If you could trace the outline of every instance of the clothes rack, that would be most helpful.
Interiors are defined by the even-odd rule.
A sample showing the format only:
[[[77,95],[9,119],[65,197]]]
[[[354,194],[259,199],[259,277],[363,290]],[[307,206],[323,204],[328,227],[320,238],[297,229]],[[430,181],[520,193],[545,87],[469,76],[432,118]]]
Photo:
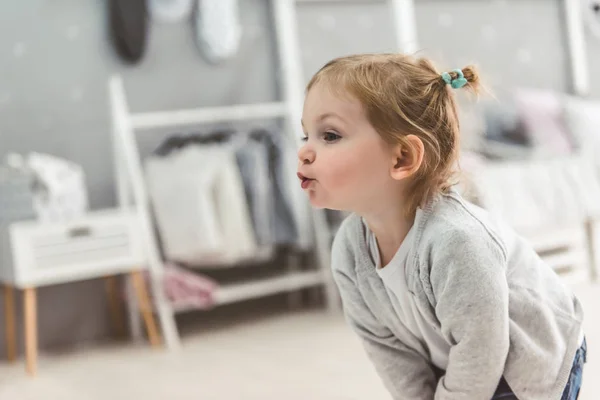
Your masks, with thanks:
[[[174,319],[174,313],[187,311],[187,309],[173,309],[162,293],[162,279],[163,261],[160,255],[158,241],[154,231],[150,207],[150,200],[145,182],[141,160],[134,135],[136,129],[170,125],[197,124],[262,119],[268,116],[286,118],[286,111],[284,107],[265,104],[224,108],[193,110],[138,114],[129,114],[122,79],[115,75],[110,82],[112,109],[114,124],[114,148],[116,164],[118,202],[121,208],[135,207],[138,213],[149,264],[148,268],[152,279],[152,292],[166,344],[170,348],[179,347],[179,337]],[[219,305],[284,292],[288,292],[325,284],[329,284],[327,264],[320,264],[315,270],[306,272],[289,272],[277,277],[223,286],[215,293],[215,303]],[[136,320],[131,320],[132,326],[139,324]],[[137,328],[134,328],[134,336],[138,334]]]

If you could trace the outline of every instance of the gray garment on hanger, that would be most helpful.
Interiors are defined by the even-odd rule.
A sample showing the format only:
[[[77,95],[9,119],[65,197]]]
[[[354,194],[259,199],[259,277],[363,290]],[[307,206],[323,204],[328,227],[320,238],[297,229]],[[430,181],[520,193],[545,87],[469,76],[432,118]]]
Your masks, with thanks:
[[[284,172],[288,171],[284,168],[285,156],[285,143],[276,139],[278,133],[264,130],[259,130],[249,134],[245,142],[237,149],[237,160],[244,184],[249,205],[252,212],[255,230],[259,243],[267,245],[275,245],[298,244],[299,238],[296,221],[293,214],[291,201],[285,180],[291,178]]]
[[[271,215],[273,208],[273,197],[270,188],[267,154],[266,148],[262,144],[249,140],[240,147],[236,153],[237,162],[241,173],[248,206],[250,210],[256,237],[259,245],[270,245],[274,243],[274,234],[271,222]]]

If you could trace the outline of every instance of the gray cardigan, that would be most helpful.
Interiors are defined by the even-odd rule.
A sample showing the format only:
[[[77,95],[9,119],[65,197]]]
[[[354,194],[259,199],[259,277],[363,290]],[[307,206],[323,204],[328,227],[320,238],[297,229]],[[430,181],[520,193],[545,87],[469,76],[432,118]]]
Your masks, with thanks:
[[[406,278],[410,295],[425,319],[440,333],[450,346],[448,366],[444,377],[436,383],[426,347],[416,341],[394,311],[389,296],[370,256],[365,241],[365,228],[359,215],[351,215],[342,223],[333,244],[332,265],[334,277],[340,291],[347,321],[363,340],[366,351],[387,388],[395,399],[425,400],[440,399],[489,400],[503,375],[520,400],[559,400],[566,385],[575,354],[581,344],[583,311],[579,302],[550,267],[543,262],[525,240],[481,209],[465,201],[455,191],[440,196],[422,209],[423,214],[417,223],[413,247],[409,250],[406,265]]]

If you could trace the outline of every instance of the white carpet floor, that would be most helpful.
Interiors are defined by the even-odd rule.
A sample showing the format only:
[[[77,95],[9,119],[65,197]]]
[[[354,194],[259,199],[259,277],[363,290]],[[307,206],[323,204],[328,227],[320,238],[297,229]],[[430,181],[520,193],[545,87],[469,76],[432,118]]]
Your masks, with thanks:
[[[341,316],[333,316],[321,311],[282,312],[225,324],[206,330],[184,332],[183,348],[180,352],[154,351],[143,345],[123,344],[94,345],[58,354],[41,353],[40,357],[39,374],[34,380],[25,375],[22,361],[12,365],[0,362],[0,399],[31,400],[164,400],[264,400],[268,399],[303,400],[380,400],[389,399],[353,334],[347,329]],[[599,286],[581,285],[575,289],[584,304],[587,315],[586,325],[589,350],[589,361],[586,367],[583,390],[580,400],[594,400],[600,398],[600,348],[596,345],[600,340],[600,311],[597,307],[600,290]]]

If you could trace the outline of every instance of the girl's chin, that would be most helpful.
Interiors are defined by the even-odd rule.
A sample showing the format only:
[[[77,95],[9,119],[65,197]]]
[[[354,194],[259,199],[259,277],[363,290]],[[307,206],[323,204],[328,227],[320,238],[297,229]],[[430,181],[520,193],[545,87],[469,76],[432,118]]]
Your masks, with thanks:
[[[310,200],[310,205],[311,203],[312,208],[319,209],[325,209],[329,208],[327,205],[317,201]]]
[[[312,192],[308,193],[310,203],[312,208],[319,209],[327,209],[335,211],[341,211],[344,210],[338,206],[340,205],[337,205],[330,201],[325,200],[327,199],[320,198],[316,196],[315,192]]]
[[[318,209],[323,209],[328,208],[328,205],[326,201],[322,201],[325,199],[320,198],[315,191],[308,191],[308,193],[309,201],[312,207]]]

